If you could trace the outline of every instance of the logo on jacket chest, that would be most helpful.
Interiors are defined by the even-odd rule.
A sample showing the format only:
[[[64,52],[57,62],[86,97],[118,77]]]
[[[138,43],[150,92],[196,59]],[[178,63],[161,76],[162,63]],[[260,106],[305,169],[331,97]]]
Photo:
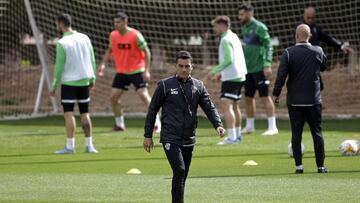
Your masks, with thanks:
[[[131,44],[127,43],[118,43],[117,45],[118,49],[131,49]]]
[[[178,88],[170,88],[170,93],[173,95],[177,95],[178,93]]]

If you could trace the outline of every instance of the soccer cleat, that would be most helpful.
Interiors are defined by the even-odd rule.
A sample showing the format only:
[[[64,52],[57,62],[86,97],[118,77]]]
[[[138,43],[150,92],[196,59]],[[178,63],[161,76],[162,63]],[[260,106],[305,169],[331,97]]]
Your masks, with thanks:
[[[66,147],[64,149],[56,151],[55,154],[74,154],[75,153],[75,149],[70,149]]]
[[[113,129],[111,130],[113,131],[117,131],[115,132],[120,131],[126,131],[126,127],[125,126],[123,127],[119,127],[121,126],[114,125]]]
[[[237,136],[237,139],[240,143],[242,140],[242,136]]]
[[[304,173],[304,169],[296,169],[295,172],[295,174],[303,174]]]
[[[161,131],[161,127],[157,125],[155,125],[153,131],[155,133],[160,133]]]
[[[87,153],[91,153],[89,154],[95,153],[95,154],[99,152],[93,147],[91,147],[87,146],[85,152]]]
[[[324,167],[320,167],[319,169],[318,167],[318,173],[329,173],[329,170],[328,169]]]
[[[263,133],[262,136],[270,136],[277,135],[279,133],[278,129],[269,129]]]
[[[254,128],[244,127],[246,128],[242,129],[241,133],[246,134],[250,134],[254,132],[256,130]]]
[[[216,144],[219,145],[223,145],[236,144],[240,143],[241,139],[239,140],[238,138],[234,140],[228,137],[224,138],[224,140]]]

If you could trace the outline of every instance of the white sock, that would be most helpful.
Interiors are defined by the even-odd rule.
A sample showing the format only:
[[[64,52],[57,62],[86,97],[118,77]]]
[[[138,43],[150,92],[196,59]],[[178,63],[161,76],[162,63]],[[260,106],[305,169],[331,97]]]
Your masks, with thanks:
[[[85,137],[86,146],[89,147],[93,148],[92,136],[91,138],[91,136],[89,137]]]
[[[233,140],[236,140],[237,139],[236,128],[229,128],[231,129],[227,129],[228,135],[229,138]]]
[[[297,168],[295,169],[299,170],[303,170],[304,168],[304,166],[302,165],[300,165],[295,167]]]
[[[277,129],[276,122],[276,117],[274,116],[272,117],[268,117],[268,129],[273,130]]]
[[[161,127],[161,123],[160,116],[158,113],[156,116],[155,126],[159,127],[160,128]]]
[[[241,127],[236,127],[236,135],[237,137],[241,137]]]
[[[75,138],[67,138],[66,148],[69,149],[74,149],[75,147]]]
[[[121,127],[125,127],[124,118],[124,116],[119,116],[121,117],[115,117],[116,126]]]
[[[255,129],[255,118],[246,118],[246,128],[251,129]]]

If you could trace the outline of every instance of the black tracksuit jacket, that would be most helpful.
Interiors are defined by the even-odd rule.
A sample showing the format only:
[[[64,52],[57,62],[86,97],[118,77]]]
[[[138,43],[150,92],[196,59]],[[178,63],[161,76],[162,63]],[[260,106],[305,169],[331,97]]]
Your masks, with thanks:
[[[193,146],[195,143],[195,130],[197,127],[197,109],[199,105],[203,110],[212,124],[214,128],[223,126],[221,119],[202,81],[196,79],[191,77],[185,82],[175,76],[172,77],[167,78],[160,81],[153,95],[148,111],[145,124],[145,130],[144,137],[151,138],[153,133],[153,129],[157,113],[161,107],[162,108],[161,119],[162,124],[160,138],[160,143],[173,143],[182,146]]]
[[[282,88],[288,76],[287,85],[287,103],[289,106],[296,105],[312,105],[321,104],[322,102],[320,90],[320,71],[324,71],[326,67],[326,57],[320,46],[313,46],[309,43],[300,43],[295,46],[285,49],[284,53],[282,54],[278,71],[276,80],[273,91],[273,96],[279,96]]]
[[[308,25],[310,28],[312,36],[311,37],[309,41],[312,45],[317,46],[319,46],[320,41],[324,42],[325,43],[330,46],[334,47],[336,50],[340,50],[342,45],[344,44],[344,43],[328,34],[328,33],[322,30],[321,27],[320,27],[315,24],[311,25]],[[306,24],[303,20],[300,24]]]

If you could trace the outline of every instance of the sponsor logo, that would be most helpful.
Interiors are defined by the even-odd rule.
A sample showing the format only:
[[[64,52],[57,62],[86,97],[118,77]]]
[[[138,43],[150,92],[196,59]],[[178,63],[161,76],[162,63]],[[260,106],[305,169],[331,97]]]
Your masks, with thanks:
[[[173,88],[175,89],[171,88],[171,90],[170,88],[171,94],[176,94],[177,96],[178,92],[178,88]]]
[[[124,44],[120,43],[118,44],[117,45],[118,49],[121,49],[119,50],[124,49],[131,49],[131,44]]]

